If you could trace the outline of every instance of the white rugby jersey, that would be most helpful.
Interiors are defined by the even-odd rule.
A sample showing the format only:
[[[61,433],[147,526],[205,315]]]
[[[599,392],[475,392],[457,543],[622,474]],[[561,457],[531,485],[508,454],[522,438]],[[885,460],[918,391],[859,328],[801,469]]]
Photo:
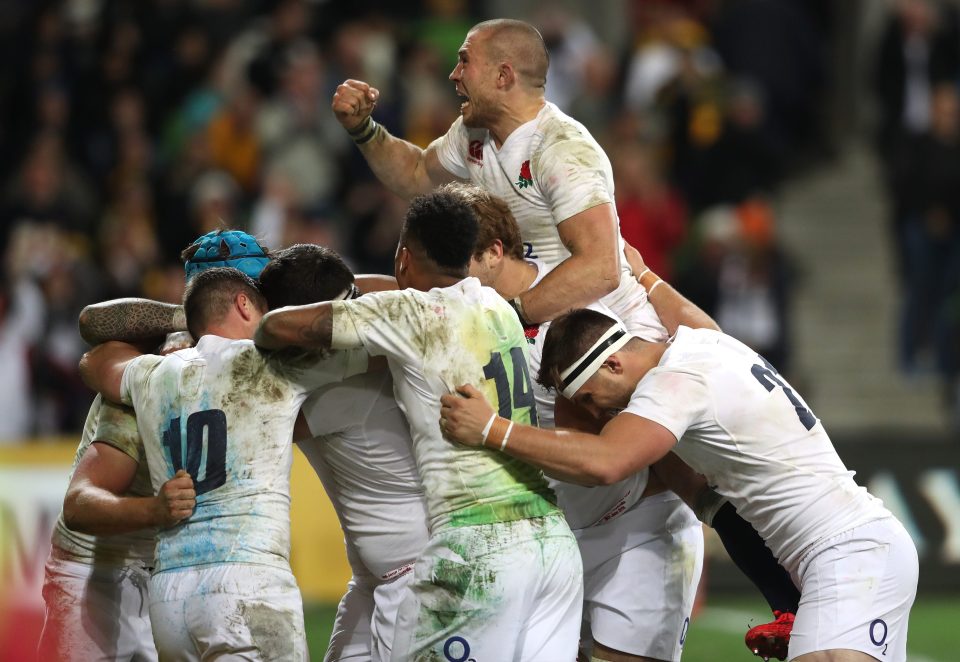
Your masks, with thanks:
[[[92,403],[85,422],[80,443],[77,449],[71,473],[71,479],[84,453],[94,441],[105,443],[116,448],[136,461],[138,465],[134,480],[124,496],[143,497],[153,495],[149,472],[137,428],[137,423],[134,413],[130,408],[104,401],[99,393]],[[153,567],[156,529],[145,529],[124,534],[106,535],[92,535],[76,532],[66,527],[62,510],[53,529],[52,544],[63,552],[64,557],[72,561],[93,565],[127,565],[136,563],[149,567]]]
[[[308,397],[301,410],[306,419],[313,438],[298,443],[323,483],[338,515],[348,543],[356,551],[355,555],[371,574],[385,580],[413,562],[428,542],[426,502],[413,456],[409,426],[395,399],[391,374],[387,370],[353,376],[338,384],[323,387]]]
[[[144,355],[130,362],[123,375],[121,389],[123,401],[135,409],[155,492],[182,467],[194,478],[197,504],[193,514],[175,527],[158,532],[156,571],[215,563],[252,563],[289,569],[289,477],[292,458],[291,439],[296,416],[308,392],[367,369],[367,356],[361,352],[337,352],[324,361],[299,353],[299,359],[281,362],[280,356],[293,357],[293,352],[280,353],[271,358],[259,351],[250,340],[232,340],[206,334],[194,347],[165,356]]]
[[[625,412],[653,420],[670,430],[679,441],[674,451],[691,467],[706,477],[710,485],[733,503],[740,515],[755,527],[782,564],[792,572],[801,553],[815,543],[856,526],[891,515],[879,501],[852,480],[853,473],[843,465],[821,423],[789,385],[761,356],[740,342],[718,331],[680,327],[659,363],[639,383]]]
[[[528,370],[526,341],[514,310],[491,288],[482,287],[476,278],[467,278],[452,286],[423,292],[414,290],[375,292],[356,299],[333,302],[333,348],[364,348],[372,355],[386,355],[393,376],[395,396],[410,425],[414,455],[426,495],[432,533],[442,526],[467,526],[537,517],[557,511],[554,497],[539,469],[491,449],[462,447],[444,439],[439,428],[440,397],[463,384],[476,384],[502,416],[523,424],[535,423],[534,397]]]
[[[547,476],[548,483],[557,495],[558,503],[571,529],[577,530],[605,523],[617,517],[635,504],[644,492],[650,472],[646,468],[612,485],[588,487],[565,482]],[[546,388],[535,381],[539,373],[544,343],[551,322],[525,327],[525,334],[530,344],[529,361],[530,373],[533,380],[540,427],[550,429],[555,427],[554,409],[557,395],[556,391]],[[538,267],[538,274],[531,287],[537,285],[550,270],[541,260],[529,260]],[[616,315],[600,302],[587,307],[616,319]]]
[[[498,149],[488,130],[466,128],[460,116],[456,119],[446,134],[436,141],[439,161],[447,171],[496,195],[506,202],[518,223],[525,248],[525,257],[542,260],[551,270],[571,255],[559,237],[557,227],[562,221],[598,205],[615,202],[612,167],[606,154],[583,125],[560,111],[554,104],[547,102],[535,118],[515,129]],[[654,312],[642,309],[646,301],[646,291],[635,281],[626,258],[622,256],[620,286],[601,300],[624,321],[631,333],[650,341],[665,341],[668,335]],[[623,251],[623,239],[618,240]]]

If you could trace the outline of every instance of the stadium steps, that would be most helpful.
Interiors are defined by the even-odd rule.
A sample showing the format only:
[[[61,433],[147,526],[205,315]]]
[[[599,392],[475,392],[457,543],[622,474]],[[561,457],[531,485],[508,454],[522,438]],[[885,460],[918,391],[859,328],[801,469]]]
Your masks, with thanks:
[[[900,298],[888,233],[888,209],[878,162],[868,146],[854,140],[840,151],[836,159],[788,182],[778,200],[778,233],[800,269],[793,308],[794,383],[814,411],[833,433],[868,429],[942,435],[948,431],[948,417],[942,405],[938,383],[933,375],[906,379],[896,368],[896,328]]]

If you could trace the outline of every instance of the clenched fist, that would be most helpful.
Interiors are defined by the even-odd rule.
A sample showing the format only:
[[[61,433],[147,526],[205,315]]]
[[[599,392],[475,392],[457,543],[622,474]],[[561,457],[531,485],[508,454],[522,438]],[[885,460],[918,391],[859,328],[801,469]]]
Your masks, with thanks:
[[[196,504],[196,496],[193,479],[185,470],[181,469],[176,473],[174,477],[164,483],[156,497],[157,519],[159,526],[163,528],[173,526],[191,515]]]
[[[349,131],[359,126],[366,118],[370,116],[376,105],[379,95],[379,91],[363,81],[348,79],[338,87],[333,97],[331,106],[337,119],[345,129]]]

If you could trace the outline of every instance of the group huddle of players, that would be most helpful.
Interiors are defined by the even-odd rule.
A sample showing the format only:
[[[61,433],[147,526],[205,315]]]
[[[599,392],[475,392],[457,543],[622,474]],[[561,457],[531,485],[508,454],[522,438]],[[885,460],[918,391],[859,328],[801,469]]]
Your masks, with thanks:
[[[850,477],[813,412],[770,363],[734,339],[649,269],[619,236],[609,160],[584,127],[543,99],[548,61],[541,37],[526,22],[499,20],[478,24],[467,35],[450,78],[465,101],[451,129],[424,150],[391,135],[371,118],[379,91],[349,79],[335,92],[332,109],[384,185],[412,200],[404,219],[392,276],[357,276],[328,248],[300,244],[269,254],[244,232],[220,231],[203,236],[184,253],[188,281],[182,306],[126,299],[89,306],[80,318],[81,334],[95,346],[80,363],[84,380],[96,391],[47,566],[41,659],[307,659],[301,597],[289,565],[289,478],[293,439],[308,458],[340,518],[353,576],[338,609],[327,660],[445,660],[449,661],[680,660],[703,560],[702,522],[715,527],[731,555],[762,592],[779,621],[747,642],[759,655],[794,659],[905,660],[907,623],[917,584],[917,551],[898,521]]]

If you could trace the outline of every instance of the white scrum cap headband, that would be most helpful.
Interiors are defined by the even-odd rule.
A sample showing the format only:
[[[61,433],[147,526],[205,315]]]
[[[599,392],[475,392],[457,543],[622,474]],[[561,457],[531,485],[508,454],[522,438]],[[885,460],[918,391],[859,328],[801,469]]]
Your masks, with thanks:
[[[350,284],[343,292],[333,299],[334,301],[338,301],[357,298],[360,294],[359,288],[354,284]]]
[[[614,323],[587,351],[560,374],[561,380],[561,392],[566,399],[571,399],[587,380],[596,373],[610,355],[619,350],[633,338],[620,323]]]

